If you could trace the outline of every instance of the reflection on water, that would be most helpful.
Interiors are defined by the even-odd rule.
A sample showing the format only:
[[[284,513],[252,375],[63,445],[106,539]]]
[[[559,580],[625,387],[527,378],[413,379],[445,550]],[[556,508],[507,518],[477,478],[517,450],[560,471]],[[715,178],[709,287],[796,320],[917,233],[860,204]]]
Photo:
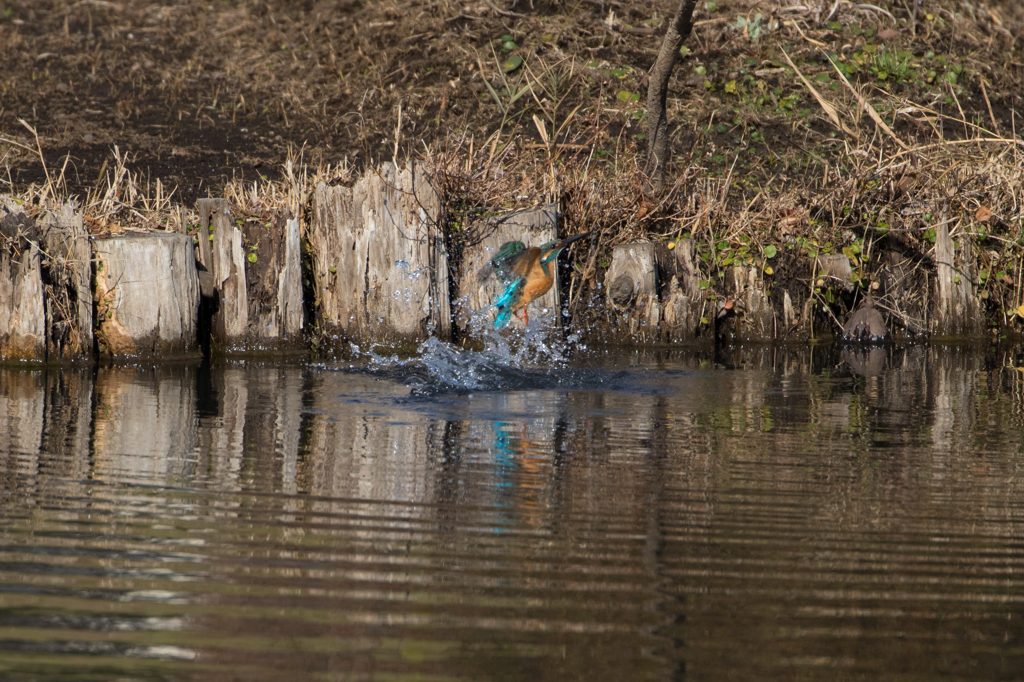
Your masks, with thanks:
[[[412,362],[374,360],[366,369],[268,365],[0,372],[0,679],[32,679],[657,680],[680,679],[1016,679],[1024,668],[1024,376],[1002,356],[940,347],[887,350],[877,357],[755,349],[708,358],[663,355],[583,358],[527,371],[437,346]]]

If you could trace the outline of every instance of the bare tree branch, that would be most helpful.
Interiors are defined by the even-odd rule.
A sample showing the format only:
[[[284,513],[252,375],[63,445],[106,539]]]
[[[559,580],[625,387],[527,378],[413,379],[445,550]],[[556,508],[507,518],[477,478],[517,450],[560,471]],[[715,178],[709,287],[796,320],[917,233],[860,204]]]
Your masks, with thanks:
[[[692,16],[697,0],[680,0],[679,8],[665,35],[659,55],[650,73],[647,98],[648,146],[645,168],[645,174],[656,192],[661,190],[665,183],[665,169],[670,155],[666,109],[668,84],[673,69],[678,59],[680,47],[691,32],[693,25]]]

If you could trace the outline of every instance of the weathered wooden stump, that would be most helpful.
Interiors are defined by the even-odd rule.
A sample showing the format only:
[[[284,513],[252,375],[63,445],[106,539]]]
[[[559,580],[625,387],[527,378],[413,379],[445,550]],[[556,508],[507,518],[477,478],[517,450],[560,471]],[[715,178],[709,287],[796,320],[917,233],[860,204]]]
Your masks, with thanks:
[[[714,306],[706,299],[700,287],[699,272],[695,262],[693,243],[689,240],[678,240],[671,249],[666,242],[645,242],[615,246],[602,286],[605,293],[603,313],[590,332],[594,341],[642,345],[657,343],[690,343],[699,340],[702,327],[713,314]]]
[[[980,307],[974,291],[975,268],[973,256],[960,258],[960,263],[956,262],[956,252],[949,231],[947,220],[941,220],[935,229],[936,233],[935,251],[936,281],[934,293],[936,298],[931,319],[931,332],[938,336],[953,336],[974,335],[980,333],[982,326]]]
[[[815,299],[811,292],[805,289],[801,291],[792,293],[789,289],[781,289],[782,309],[780,314],[776,309],[776,318],[773,324],[777,325],[774,336],[775,341],[786,342],[805,342],[811,340],[815,333],[814,317],[815,313]],[[802,300],[802,304],[794,304],[794,293],[798,293],[797,300]],[[780,294],[779,289],[775,288],[773,292],[777,298]]]
[[[648,242],[615,246],[613,250],[612,260],[606,275],[604,284],[607,295],[607,310],[610,328],[618,341],[644,344],[656,341],[659,336],[659,325],[661,318],[661,306],[658,294],[658,271],[655,244]]]
[[[163,357],[190,354],[197,350],[196,328],[199,302],[199,284],[195,266],[193,240],[185,235],[170,233],[129,233],[93,241],[93,250],[96,266],[94,297],[97,317],[96,337],[101,353],[108,356],[131,357],[159,355]]]
[[[243,244],[248,252],[246,258],[246,288],[250,334],[250,341],[266,347],[268,343],[294,345],[300,340],[304,324],[304,314],[301,275],[301,249],[299,219],[285,212],[280,212],[264,223],[248,221],[243,225]]]
[[[923,259],[913,259],[904,254],[898,243],[891,236],[886,239],[885,250],[880,260],[883,265],[878,278],[880,298],[884,298],[891,320],[903,327],[906,334],[913,336],[927,334],[928,302],[928,274],[929,268]]]
[[[285,212],[278,212],[267,220],[236,221],[230,213],[228,202],[222,199],[201,199],[196,205],[200,217],[198,267],[202,295],[206,301],[203,312],[210,315],[210,331],[214,348],[225,352],[279,350],[297,347],[304,325],[301,274],[301,248],[298,219]]]
[[[495,316],[491,308],[493,302],[506,288],[489,261],[506,241],[520,241],[528,247],[538,246],[557,239],[557,206],[550,204],[537,209],[482,219],[467,227],[469,234],[476,236],[476,243],[464,249],[459,283],[459,300],[454,321],[461,333],[473,336],[492,324]],[[555,281],[550,290],[530,304],[530,308],[538,318],[544,310],[554,311],[553,324],[560,327],[560,302],[557,266],[554,270]],[[524,322],[513,315],[508,324],[522,326]]]
[[[0,360],[15,360],[46,361],[46,333],[43,288],[40,266],[41,259],[35,225],[27,216],[9,211],[5,208],[0,219],[0,297]]]
[[[45,228],[44,247],[45,254],[44,267],[47,283],[45,300],[47,325],[47,354],[49,360],[91,357],[93,349],[93,310],[91,249],[82,214],[70,202],[56,211],[48,212],[41,221]]]
[[[719,301],[720,308],[716,314],[719,318],[719,334],[737,342],[758,342],[769,341],[776,338],[777,332],[774,315],[759,268],[742,265],[733,265],[725,282],[726,298],[734,303],[731,312],[724,308],[727,302]]]
[[[313,303],[325,332],[333,332],[357,343],[390,344],[420,341],[433,334],[442,339],[450,339],[451,327],[447,255],[440,223],[440,196],[419,163],[401,170],[386,162],[378,172],[368,171],[352,188],[318,185],[314,192],[309,241],[316,298]]]
[[[205,272],[200,277],[202,295],[212,300],[212,340],[217,348],[223,350],[232,350],[244,347],[249,324],[246,288],[246,256],[242,241],[242,232],[236,226],[230,212],[228,202],[222,199],[202,199],[197,202],[197,211],[200,217],[199,242],[199,272]]]
[[[35,221],[21,213],[13,202],[4,201],[0,209],[0,341],[0,358],[41,361],[79,358],[92,353],[92,311],[90,249],[80,213],[69,203]]]
[[[680,239],[672,250],[659,251],[659,272],[663,278],[669,278],[662,302],[662,340],[671,343],[692,341],[697,337],[706,303],[700,288],[692,241],[688,239]]]

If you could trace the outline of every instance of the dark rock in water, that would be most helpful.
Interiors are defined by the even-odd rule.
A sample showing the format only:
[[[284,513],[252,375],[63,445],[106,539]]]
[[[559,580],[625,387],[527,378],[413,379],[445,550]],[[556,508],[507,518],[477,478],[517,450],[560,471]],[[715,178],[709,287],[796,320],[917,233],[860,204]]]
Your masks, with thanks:
[[[890,340],[889,331],[882,316],[876,308],[869,305],[858,310],[852,315],[844,326],[840,341],[859,343],[882,343]]]

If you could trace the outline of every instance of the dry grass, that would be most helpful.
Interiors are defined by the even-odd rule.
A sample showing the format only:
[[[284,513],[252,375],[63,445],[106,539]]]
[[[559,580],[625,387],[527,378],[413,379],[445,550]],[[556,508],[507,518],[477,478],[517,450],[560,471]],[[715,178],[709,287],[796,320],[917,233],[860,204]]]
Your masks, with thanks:
[[[924,1],[916,24],[909,21],[915,3],[808,2],[801,5],[746,1],[728,16],[700,16],[688,59],[679,67],[670,104],[675,156],[674,180],[664,193],[651,197],[640,170],[644,114],[630,93],[643,92],[643,72],[601,57],[615,50],[590,46],[581,36],[594,28],[569,11],[542,24],[510,15],[519,36],[558,34],[534,48],[509,53],[525,57],[520,68],[507,69],[499,47],[466,49],[460,83],[434,89],[435,106],[429,109],[389,87],[386,56],[369,53],[365,77],[379,80],[361,95],[391,101],[390,125],[378,126],[372,141],[377,157],[402,162],[416,156],[436,170],[453,247],[473,245],[473,217],[558,201],[564,234],[598,230],[599,250],[577,249],[569,295],[575,306],[596,288],[613,246],[631,241],[693,239],[708,294],[722,294],[725,269],[734,262],[761,267],[771,289],[787,289],[797,300],[816,297],[834,321],[869,291],[907,329],[921,328],[922,283],[902,285],[933,266],[934,227],[944,219],[958,245],[959,271],[976,285],[991,324],[1018,325],[1024,274],[1024,150],[1013,102],[1022,67],[1012,57],[985,70],[976,55],[1017,54],[1024,15],[1013,3],[981,7],[968,3]],[[98,184],[82,202],[92,232],[140,228],[185,231],[197,221],[191,206],[179,205],[177,192],[133,168],[131,155],[115,147]],[[317,182],[353,182],[358,164],[324,162],[324,150],[292,145],[280,170],[260,179],[231,181],[222,188],[236,216],[259,215],[282,208],[304,215]],[[17,188],[17,196],[35,213],[68,199],[67,165],[48,169],[35,129],[30,139],[0,141],[39,157],[47,181]],[[859,283],[852,298],[821,285],[812,255],[847,253]],[[428,116],[440,130],[457,93],[462,107],[469,102],[490,117],[490,127],[462,125],[426,143],[421,134]],[[878,77],[889,46],[905,42],[921,65],[919,79],[898,83]],[[915,258],[920,272],[895,274],[882,255],[895,250]],[[606,35],[634,49],[632,27],[609,15]],[[294,91],[285,110],[306,114],[326,104]],[[364,127],[371,123],[361,105],[345,122]],[[751,23],[763,11],[764,37],[752,38]],[[240,113],[253,105],[238,92],[231,105]],[[926,57],[928,46],[944,45],[948,55]],[[897,31],[896,43],[876,37],[885,29]],[[440,17],[457,8],[431,4]],[[576,35],[568,44],[557,39],[561,34]]]

